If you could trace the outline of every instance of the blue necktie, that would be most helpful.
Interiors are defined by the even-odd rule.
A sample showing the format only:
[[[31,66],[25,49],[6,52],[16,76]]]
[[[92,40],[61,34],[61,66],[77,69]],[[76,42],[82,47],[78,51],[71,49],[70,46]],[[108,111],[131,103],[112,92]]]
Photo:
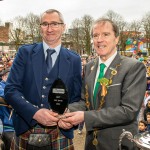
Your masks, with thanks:
[[[102,78],[104,75],[104,70],[106,66],[104,63],[101,63],[100,66],[100,70],[99,75],[97,79],[96,85],[95,86],[93,98],[94,102],[94,107],[96,103],[96,99],[98,90],[100,84],[101,83],[97,81]]]
[[[52,59],[51,55],[56,52],[55,51],[54,49],[47,49],[47,59],[46,57],[47,70],[48,74],[51,70],[52,68]]]

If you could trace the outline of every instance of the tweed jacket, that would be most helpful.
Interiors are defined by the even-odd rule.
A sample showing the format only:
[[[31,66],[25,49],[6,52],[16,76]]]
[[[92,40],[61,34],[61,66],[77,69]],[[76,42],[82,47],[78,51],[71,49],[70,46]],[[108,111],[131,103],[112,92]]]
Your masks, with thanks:
[[[107,93],[105,97],[105,101],[100,110],[98,110],[101,98],[101,85],[99,88],[98,93],[96,99],[96,108],[94,108],[93,103],[93,91],[95,79],[98,63],[98,59],[90,62],[85,66],[84,75],[84,79],[82,89],[82,99],[79,103],[75,103],[69,106],[70,111],[85,110],[84,116],[85,126],[87,131],[85,148],[87,150],[91,149],[104,150],[118,150],[119,144],[119,137],[121,134],[123,129],[130,131],[133,135],[137,134],[137,118],[144,96],[146,88],[146,70],[144,65],[140,62],[135,59],[130,58],[122,56],[117,54],[112,63],[108,67],[104,76],[105,78],[110,79],[111,77],[111,83],[107,85]],[[122,143],[123,147],[129,149],[127,150],[135,149],[134,144],[129,141],[130,140],[125,139]],[[93,129],[98,129],[97,135],[98,143],[96,147],[92,145],[93,135]],[[87,109],[85,102],[86,98],[90,103],[90,111],[86,111]],[[111,71],[116,71],[116,75]],[[88,93],[88,98],[87,96]]]

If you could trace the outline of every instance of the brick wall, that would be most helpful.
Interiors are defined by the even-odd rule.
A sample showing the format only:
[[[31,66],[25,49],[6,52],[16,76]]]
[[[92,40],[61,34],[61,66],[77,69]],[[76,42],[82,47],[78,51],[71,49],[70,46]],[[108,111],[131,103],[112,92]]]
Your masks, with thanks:
[[[0,26],[0,42],[7,43],[9,42],[9,31],[11,27],[11,23],[7,23],[9,22],[5,23],[5,26]]]

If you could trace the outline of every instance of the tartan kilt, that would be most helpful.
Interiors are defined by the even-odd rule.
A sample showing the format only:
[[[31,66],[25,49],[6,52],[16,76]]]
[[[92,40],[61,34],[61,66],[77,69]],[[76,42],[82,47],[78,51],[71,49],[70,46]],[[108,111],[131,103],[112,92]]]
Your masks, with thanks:
[[[18,137],[16,136],[15,135],[12,141],[10,150],[25,150],[27,149],[27,145],[29,137],[30,134],[33,133],[45,133],[49,134],[51,138],[50,144],[50,146],[51,144],[50,149],[55,150],[74,150],[73,141],[72,139],[69,139],[64,136],[61,132],[58,127],[57,127],[53,129],[53,127],[48,127],[44,128],[38,127],[34,127],[33,129],[29,130]]]

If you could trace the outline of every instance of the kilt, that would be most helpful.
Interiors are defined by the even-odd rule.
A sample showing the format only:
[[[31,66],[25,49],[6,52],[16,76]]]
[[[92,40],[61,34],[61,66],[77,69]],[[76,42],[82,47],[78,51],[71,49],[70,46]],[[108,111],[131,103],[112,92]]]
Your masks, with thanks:
[[[16,136],[15,135],[12,141],[10,150],[26,150],[29,137],[30,134],[33,133],[46,133],[50,135],[51,139],[50,143],[52,150],[74,150],[73,141],[72,139],[69,139],[64,136],[61,132],[58,127],[49,127],[43,128],[39,126],[34,127],[33,129],[29,130],[23,134],[18,137]]]

